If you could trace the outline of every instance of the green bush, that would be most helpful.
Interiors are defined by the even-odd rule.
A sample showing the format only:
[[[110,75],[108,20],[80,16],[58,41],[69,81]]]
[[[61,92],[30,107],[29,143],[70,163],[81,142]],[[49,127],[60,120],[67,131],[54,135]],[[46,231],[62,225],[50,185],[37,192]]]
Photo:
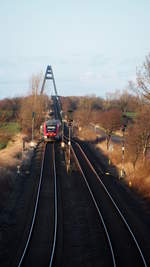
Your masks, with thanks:
[[[8,142],[11,140],[14,135],[20,132],[21,128],[19,124],[15,122],[12,122],[8,123],[4,123],[0,125],[0,150],[5,148],[6,147],[7,147]]]
[[[16,134],[20,132],[21,128],[20,124],[16,122],[11,122],[9,123],[3,123],[0,127],[0,132],[7,134],[12,135]]]
[[[6,149],[7,144],[8,143],[0,143],[0,150],[4,149],[5,147]]]

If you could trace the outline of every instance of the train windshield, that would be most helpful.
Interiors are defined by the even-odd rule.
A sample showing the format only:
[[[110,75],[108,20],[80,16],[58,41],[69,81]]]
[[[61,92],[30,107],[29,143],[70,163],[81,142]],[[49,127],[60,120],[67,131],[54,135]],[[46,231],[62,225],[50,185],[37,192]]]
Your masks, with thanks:
[[[46,128],[47,128],[47,132],[55,132],[56,134],[56,125],[47,125]]]

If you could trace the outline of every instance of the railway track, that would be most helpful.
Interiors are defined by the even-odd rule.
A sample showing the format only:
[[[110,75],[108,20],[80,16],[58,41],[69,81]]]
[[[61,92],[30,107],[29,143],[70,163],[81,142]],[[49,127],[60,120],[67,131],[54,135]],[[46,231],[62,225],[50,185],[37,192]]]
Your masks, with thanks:
[[[103,224],[104,229],[107,240],[107,244],[108,248],[111,252],[112,264],[111,266],[121,266],[121,267],[125,266],[148,267],[147,263],[137,240],[126,219],[123,215],[105,186],[100,177],[97,173],[88,159],[86,155],[78,143],[72,140],[72,145],[71,147],[73,155],[79,167],[81,173],[87,186],[93,202],[99,215],[100,220]]]
[[[55,147],[54,142],[50,144],[46,144],[43,158],[42,162],[41,173],[37,190],[35,199],[34,208],[32,219],[30,223],[25,231],[24,240],[24,245],[23,243],[13,266],[22,267],[32,266],[36,267],[41,266],[51,267],[53,263],[55,247],[56,245],[57,219],[57,187],[55,161]],[[30,204],[33,205],[33,203]]]
[[[64,163],[64,156],[59,144],[54,144],[50,143],[45,146],[45,151],[42,163],[41,173],[36,196],[34,215],[32,214],[32,220],[28,226],[22,238],[24,243],[21,247],[13,266],[23,267],[30,266],[60,267],[92,266],[114,267],[117,266],[122,267],[127,266],[146,267],[147,265],[141,249],[134,235],[128,226],[105,186],[89,161],[81,148],[76,142],[72,142],[72,152],[80,170],[80,174],[77,167],[71,175],[67,175]],[[57,156],[56,159],[56,168],[55,166],[55,152]],[[57,178],[56,175],[56,170],[57,168]]]

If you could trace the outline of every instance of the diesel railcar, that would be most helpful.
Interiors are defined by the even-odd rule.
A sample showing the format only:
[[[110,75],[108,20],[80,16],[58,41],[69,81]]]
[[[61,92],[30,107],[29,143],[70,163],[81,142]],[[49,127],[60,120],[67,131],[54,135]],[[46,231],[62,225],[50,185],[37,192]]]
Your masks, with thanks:
[[[51,120],[45,121],[43,125],[41,125],[40,130],[42,138],[45,142],[57,141],[61,140],[62,136],[62,127],[61,122],[60,120],[56,120],[55,119]]]

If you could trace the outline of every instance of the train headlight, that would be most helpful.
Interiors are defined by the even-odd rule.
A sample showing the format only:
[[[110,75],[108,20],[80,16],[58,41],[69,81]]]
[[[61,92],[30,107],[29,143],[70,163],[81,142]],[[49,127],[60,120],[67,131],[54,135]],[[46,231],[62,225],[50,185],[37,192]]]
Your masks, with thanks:
[[[61,145],[61,147],[64,148],[65,146],[65,144],[62,140]]]

